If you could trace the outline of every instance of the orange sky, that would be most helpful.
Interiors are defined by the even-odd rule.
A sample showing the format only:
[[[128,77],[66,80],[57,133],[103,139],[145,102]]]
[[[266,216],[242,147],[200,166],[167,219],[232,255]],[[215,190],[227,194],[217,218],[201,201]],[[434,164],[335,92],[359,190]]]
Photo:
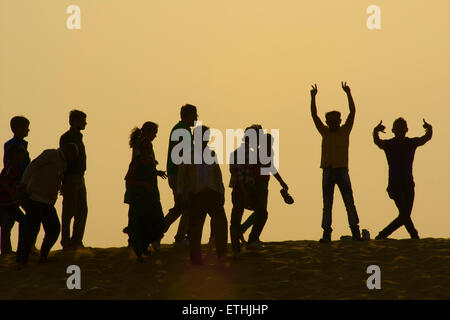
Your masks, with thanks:
[[[88,158],[86,175],[89,211],[84,243],[90,246],[103,247],[126,245],[126,237],[120,232],[127,221],[127,206],[123,203],[124,179],[131,155],[127,142],[130,130],[148,120],[159,123],[158,136],[154,142],[156,156],[165,171],[169,131],[179,118],[179,107],[186,103],[196,104],[203,124],[223,130],[227,128],[242,128],[253,123],[261,123],[265,129],[280,129],[280,171],[296,202],[290,206],[283,203],[276,180],[271,180],[269,199],[269,218],[261,237],[263,241],[320,239],[322,206],[320,156],[320,136],[315,130],[309,111],[309,84],[318,83],[318,111],[320,116],[332,109],[340,110],[345,118],[348,111],[346,98],[339,81],[344,80],[351,86],[357,110],[355,123],[350,140],[350,172],[361,228],[368,228],[373,237],[396,216],[395,204],[386,196],[387,166],[385,155],[372,143],[372,128],[382,119],[388,128],[386,138],[391,137],[390,128],[395,117],[403,116],[409,123],[409,136],[423,135],[422,117],[434,126],[434,138],[426,145],[417,150],[415,161],[416,200],[412,216],[421,237],[450,237],[449,166],[449,110],[450,50],[448,13],[450,5],[449,0],[434,0],[432,6],[421,0],[384,1],[320,1],[312,2],[291,0],[203,1],[189,0],[167,1],[82,0],[70,1],[0,1],[0,142],[10,138],[9,118],[20,113],[30,119],[29,151],[33,159],[44,149],[57,147],[59,137],[68,127],[68,112],[75,107],[86,111],[88,124],[84,134]],[[345,210],[340,195],[336,190],[333,214],[334,239],[349,232]],[[81,30],[67,30],[65,9],[72,3],[81,7]],[[371,3],[381,7],[382,30],[368,31],[366,9]],[[166,181],[159,180],[164,213],[174,204]],[[229,219],[231,211],[231,191],[227,187],[225,208]],[[171,243],[176,229],[173,225],[162,242]],[[408,234],[402,229],[393,234],[393,238],[405,238]],[[225,186],[229,180],[228,166],[222,166]],[[210,233],[206,223],[204,242]],[[59,214],[61,201],[57,201]]]

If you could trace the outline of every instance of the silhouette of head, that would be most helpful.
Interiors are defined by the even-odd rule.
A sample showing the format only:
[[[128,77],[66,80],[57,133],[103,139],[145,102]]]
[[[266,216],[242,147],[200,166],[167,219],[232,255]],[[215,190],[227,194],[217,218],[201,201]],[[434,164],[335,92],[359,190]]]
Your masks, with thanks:
[[[339,111],[329,111],[331,112],[327,112],[325,116],[326,120],[326,123],[330,129],[330,130],[334,131],[338,129],[339,129],[341,122],[341,115]]]
[[[71,110],[69,116],[69,123],[71,127],[79,131],[85,129],[87,123],[86,121],[86,117],[87,117],[85,113],[81,111],[77,110]]]
[[[22,116],[14,116],[10,121],[10,126],[12,131],[16,137],[23,138],[27,136],[28,136],[29,129],[29,125],[30,123],[28,119]]]
[[[392,131],[394,134],[396,138],[404,138],[408,130],[407,124],[406,120],[401,117],[398,117],[393,123]]]
[[[195,122],[198,118],[197,109],[194,105],[188,104],[182,106],[180,112],[181,120],[187,125],[191,127],[193,127]]]
[[[252,124],[252,125],[246,128],[244,132],[244,143],[248,146],[254,146],[249,144],[253,143],[255,143],[250,140],[256,138],[256,149],[260,144],[260,134],[262,134],[262,126],[259,124]]]
[[[151,140],[149,141],[153,141],[156,137],[158,129],[158,124],[148,121],[144,123],[141,129],[142,135],[143,138],[147,138]]]
[[[62,144],[61,148],[63,152],[65,158],[67,162],[70,162],[77,158],[79,154],[79,151],[77,145],[74,143],[67,143],[63,145]]]

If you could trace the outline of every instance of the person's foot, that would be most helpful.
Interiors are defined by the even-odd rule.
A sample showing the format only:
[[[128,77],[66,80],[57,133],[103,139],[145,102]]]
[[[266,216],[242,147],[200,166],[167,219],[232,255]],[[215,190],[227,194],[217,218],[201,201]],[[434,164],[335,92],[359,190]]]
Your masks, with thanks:
[[[251,242],[247,243],[247,249],[250,250],[259,250],[263,248],[264,247],[260,241],[253,241],[255,242]]]
[[[76,242],[78,243],[74,243],[72,246],[74,249],[85,248],[84,244],[81,242]]]
[[[160,241],[155,241],[153,242],[152,243],[152,247],[155,251],[159,251],[160,249]]]
[[[331,232],[327,231],[324,231],[323,234],[322,238],[319,241],[319,243],[330,243],[331,241]]]
[[[66,245],[62,245],[62,250],[65,251],[66,251],[74,249],[73,245],[71,244],[64,244]]]
[[[209,241],[208,245],[211,250],[215,248],[215,240],[214,238],[210,238]]]
[[[414,239],[417,240],[421,238],[417,235],[413,235],[412,237],[411,235],[411,239]]]
[[[359,226],[355,227],[353,227],[351,228],[352,236],[352,240],[359,241],[363,241],[362,237],[361,236]]]
[[[380,233],[381,234],[378,234],[375,238],[375,240],[382,240],[387,239],[387,236],[385,236]]]

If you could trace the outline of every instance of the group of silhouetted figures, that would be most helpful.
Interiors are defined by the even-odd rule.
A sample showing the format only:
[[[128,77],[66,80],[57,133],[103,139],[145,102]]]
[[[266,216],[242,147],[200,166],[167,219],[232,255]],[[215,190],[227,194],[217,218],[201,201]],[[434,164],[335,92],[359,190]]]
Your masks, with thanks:
[[[153,147],[153,141],[157,135],[158,125],[149,121],[131,132],[129,144],[132,149],[132,159],[125,177],[126,187],[124,202],[129,205],[128,224],[123,231],[129,235],[129,244],[136,254],[138,261],[144,261],[143,255],[149,255],[149,247],[159,251],[161,239],[173,223],[180,218],[174,246],[189,247],[191,263],[202,264],[201,241],[203,227],[207,213],[211,218],[210,244],[215,247],[218,258],[221,262],[227,255],[228,223],[224,208],[225,192],[221,170],[214,152],[209,146],[209,128],[203,125],[195,127],[203,138],[200,146],[195,146],[191,129],[197,120],[197,107],[187,104],[181,107],[181,120],[171,129],[167,160],[167,172],[156,169],[158,164]],[[11,230],[15,222],[19,222],[19,238],[16,259],[20,265],[25,265],[31,252],[35,250],[35,242],[42,222],[45,234],[40,253],[40,260],[46,261],[49,252],[61,233],[61,245],[65,251],[83,247],[82,241],[87,217],[86,189],[84,179],[86,167],[86,154],[81,132],[86,127],[86,114],[78,110],[72,110],[69,117],[70,129],[61,136],[58,149],[45,150],[31,162],[27,149],[28,144],[24,139],[29,133],[29,120],[21,116],[12,117],[10,124],[14,137],[4,144],[4,167],[0,176],[0,206],[1,254],[11,253]],[[241,243],[245,244],[247,250],[257,250],[265,247],[259,239],[268,218],[267,204],[270,173],[277,179],[282,188],[280,192],[285,202],[291,205],[294,201],[289,194],[287,185],[273,166],[263,174],[263,169],[269,165],[260,159],[263,144],[266,157],[273,157],[273,137],[259,125],[251,125],[245,129],[242,143],[231,153],[229,167],[232,208],[230,226],[232,257],[239,258],[241,251]],[[317,85],[313,86],[311,92],[311,114],[316,127],[322,137],[321,157],[323,202],[322,237],[319,242],[331,242],[332,208],[335,184],[339,187],[346,209],[353,240],[362,241],[348,170],[348,157],[349,137],[355,118],[355,106],[349,86],[342,82],[342,88],[347,95],[350,111],[345,123],[341,126],[341,114],[337,111],[326,112],[326,125],[318,118],[316,105]],[[420,237],[412,222],[411,215],[414,199],[413,161],[416,148],[431,140],[433,127],[424,121],[425,136],[415,138],[406,137],[408,123],[401,117],[394,121],[392,129],[394,137],[388,140],[379,139],[379,132],[385,129],[381,121],[373,130],[374,143],[386,153],[389,169],[388,195],[394,200],[399,212],[398,217],[379,233],[376,239],[385,239],[403,224],[413,240]],[[172,151],[182,139],[173,133],[184,129],[190,138],[191,160],[197,156],[201,161],[178,162],[173,160]],[[157,181],[158,177],[168,180],[174,199],[174,205],[164,217]],[[54,206],[59,192],[63,195],[62,224],[60,222]],[[244,210],[254,211],[242,224]],[[257,138],[256,143],[251,143],[249,138],[252,131]],[[214,161],[204,161],[204,154],[211,154]],[[250,233],[246,242],[243,234],[250,228]],[[70,231],[73,219],[72,236]]]

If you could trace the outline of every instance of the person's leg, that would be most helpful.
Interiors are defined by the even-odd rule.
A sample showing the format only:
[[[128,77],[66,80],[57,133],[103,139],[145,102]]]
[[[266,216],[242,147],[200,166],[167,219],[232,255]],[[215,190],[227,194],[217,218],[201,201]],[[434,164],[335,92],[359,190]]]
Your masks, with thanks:
[[[399,216],[400,220],[403,224],[412,238],[414,239],[419,238],[417,230],[415,228],[413,223],[411,219],[411,215],[413,206],[414,198],[414,187],[406,187],[401,195],[401,200],[399,204]]]
[[[201,241],[203,226],[205,220],[206,214],[206,210],[205,203],[207,200],[204,193],[199,193],[191,196],[189,200],[190,204],[189,211],[190,215],[189,219],[190,239],[189,243],[190,255],[191,262],[194,264],[199,264],[202,262],[201,251]]]
[[[42,204],[43,207],[41,212],[42,212],[41,218],[45,234],[41,248],[40,255],[41,259],[46,259],[51,249],[56,242],[59,236],[61,227],[60,223],[55,207],[52,205],[46,205]]]
[[[255,215],[253,211],[252,214],[248,216],[248,217],[241,225],[241,233],[243,234],[253,225],[255,220]]]
[[[171,225],[181,216],[176,235],[175,236],[175,242],[180,242],[186,239],[186,235],[188,232],[189,226],[189,222],[187,209],[184,204],[180,203],[176,195],[177,181],[177,175],[172,175],[168,177],[169,185],[172,190],[174,198],[174,207],[172,207],[164,218],[164,225],[165,223],[164,233],[167,232]]]
[[[0,248],[1,254],[7,254],[12,252],[11,239],[11,230],[13,226],[15,221],[14,220],[10,214],[8,208],[2,208],[0,207],[1,212],[0,213],[0,231],[1,235],[0,242],[1,240]]]
[[[178,227],[177,232],[175,236],[175,240],[178,241],[182,241],[186,239],[190,239],[190,228],[189,230],[190,225],[189,220],[190,214],[188,209],[184,207],[182,209],[181,216]]]
[[[331,241],[332,223],[332,209],[335,183],[332,169],[330,168],[323,169],[322,182],[323,204],[323,214],[322,218],[323,240],[326,241]]]
[[[412,239],[417,239],[419,238],[419,234],[414,226],[413,221],[412,223],[411,216],[412,210],[414,203],[414,187],[412,187],[405,190],[405,198],[404,202],[405,206],[404,209],[401,214],[405,227]]]
[[[240,228],[242,217],[244,210],[244,196],[241,191],[236,188],[232,188],[232,208],[230,226],[230,235],[232,247],[232,251],[236,253],[240,252],[240,237],[241,233]]]
[[[208,198],[208,205],[207,209],[211,216],[211,220],[214,220],[214,227],[215,243],[216,251],[218,258],[222,258],[226,256],[227,252],[228,223],[223,205],[224,205],[224,195],[217,192],[210,192]]]
[[[337,168],[336,182],[339,188],[346,208],[348,219],[349,224],[352,234],[354,240],[360,240],[361,238],[359,227],[359,220],[356,208],[354,204],[354,200],[351,183],[347,168]]]
[[[387,190],[389,196],[395,203],[399,211],[399,215],[387,226],[382,230],[379,233],[376,238],[377,239],[384,239],[388,237],[389,236],[400,227],[401,227],[403,223],[401,218],[400,215],[401,208],[403,208],[403,202],[404,196],[403,198],[402,193],[403,193],[402,188],[394,187],[396,188],[389,186]]]
[[[141,222],[139,217],[141,208],[140,209],[140,204],[134,203],[130,203],[129,206],[129,228],[128,226],[129,241],[135,252],[136,256],[140,259],[145,250],[143,243],[144,236],[142,230]]]
[[[39,205],[39,203],[33,200],[27,200],[25,208],[26,214],[22,224],[19,228],[19,237],[16,261],[22,264],[26,264],[33,244],[39,232],[41,220],[41,208]]]
[[[86,223],[88,211],[87,202],[87,193],[85,184],[84,177],[77,177],[76,186],[77,205],[77,209],[74,213],[73,231],[72,238],[72,243],[75,245],[82,245],[82,242],[84,235]]]
[[[72,245],[71,228],[71,224],[72,218],[76,215],[78,204],[78,189],[76,185],[70,176],[64,184],[63,195],[62,207],[61,222],[61,244],[63,248],[67,248]]]
[[[210,220],[210,233],[209,242],[210,244],[214,244],[215,240],[215,231],[214,231],[215,229],[214,222],[215,224],[214,217],[211,217]]]
[[[248,188],[249,195],[251,198],[254,205],[253,206],[255,209],[255,220],[251,231],[249,236],[248,243],[249,244],[253,243],[258,242],[263,229],[268,217],[266,206],[265,195],[261,191],[257,189],[257,186],[252,186]]]

